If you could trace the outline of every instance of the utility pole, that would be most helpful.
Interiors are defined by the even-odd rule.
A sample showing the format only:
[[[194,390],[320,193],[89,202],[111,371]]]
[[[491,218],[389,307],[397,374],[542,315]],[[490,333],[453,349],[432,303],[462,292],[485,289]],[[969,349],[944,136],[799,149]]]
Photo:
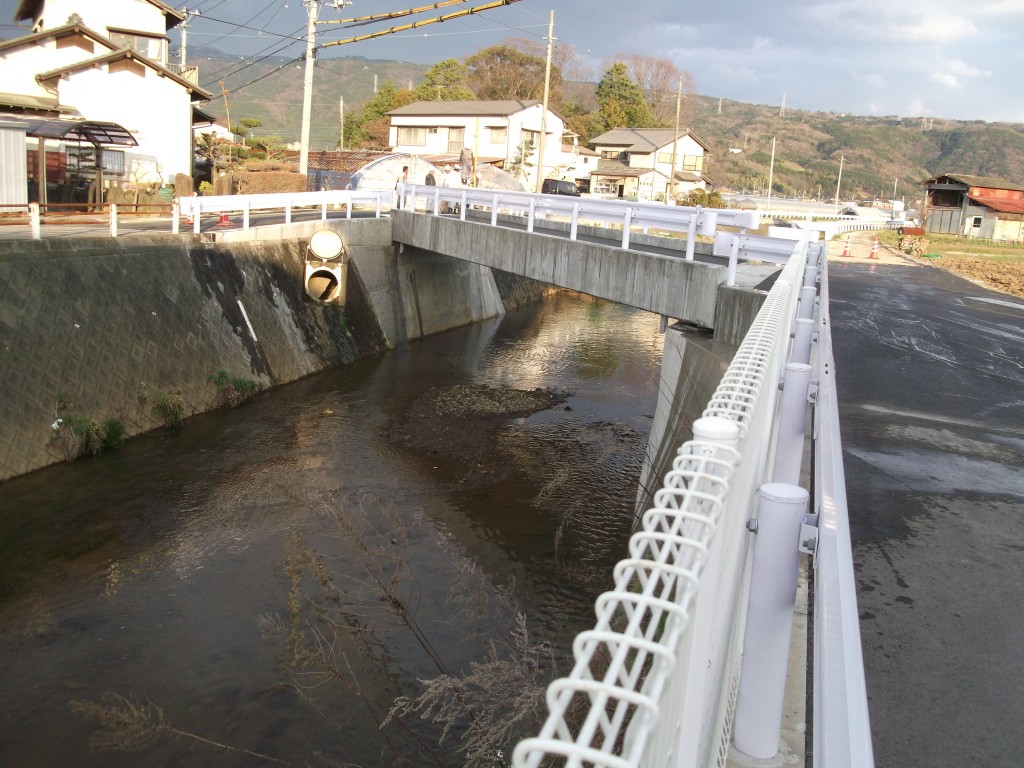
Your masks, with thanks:
[[[842,173],[844,160],[844,156],[841,155],[841,159],[838,178],[834,205],[838,212],[839,206],[839,197],[841,182]]]
[[[221,86],[222,97],[224,98],[225,112],[226,110],[227,127],[232,136],[234,135],[233,129],[231,125],[229,108],[227,96],[229,95],[225,85],[225,81],[222,80],[218,82]],[[228,150],[229,154],[228,163],[230,165],[232,161],[232,152],[233,138],[228,145]]]
[[[549,98],[550,75],[552,55],[552,48],[554,40],[553,35],[554,11],[550,10],[549,29],[547,39],[547,50],[543,102],[543,109],[541,117],[541,132],[538,159],[538,168],[536,186],[536,191],[540,192],[542,188],[544,171],[544,159],[546,139],[547,117]]]
[[[307,35],[307,43],[304,82],[303,107],[300,142],[299,174],[306,175],[308,168],[309,141],[312,105],[313,76],[316,56],[315,31],[321,0],[302,0],[308,14]],[[327,5],[336,9],[350,4],[351,0],[333,0]]]
[[[378,92],[378,76],[375,72],[374,77],[374,79],[373,92],[375,96]]]
[[[782,97],[779,116],[781,117],[785,115],[786,101],[786,92],[784,92]]]
[[[183,7],[182,12],[185,17],[184,21],[179,26],[181,33],[181,44],[179,65],[181,70],[184,71],[187,55],[187,33],[189,21],[189,13],[187,7]]]
[[[776,137],[773,136],[770,170],[768,185],[767,200],[767,210],[770,214],[771,206],[771,200],[774,168],[776,141]]]
[[[682,78],[680,75],[678,83],[675,118],[675,126],[672,151],[671,156],[671,172],[669,188],[669,193],[666,200],[667,205],[675,202],[676,172],[678,138],[682,95]]]
[[[312,93],[315,55],[316,51],[315,40],[315,26],[319,9],[319,0],[304,0],[308,15],[306,60],[305,65],[303,109],[301,126],[300,145],[299,173],[304,176],[307,174],[308,164]]]
[[[339,130],[338,149],[344,149],[344,98],[340,96],[339,113]]]

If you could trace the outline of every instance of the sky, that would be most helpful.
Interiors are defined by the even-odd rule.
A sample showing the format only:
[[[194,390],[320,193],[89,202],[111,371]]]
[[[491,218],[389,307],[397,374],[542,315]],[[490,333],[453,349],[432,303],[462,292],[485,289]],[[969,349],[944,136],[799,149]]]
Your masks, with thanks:
[[[856,2],[818,2],[806,0],[688,2],[681,0],[520,0],[510,5],[366,41],[323,48],[321,56],[356,56],[430,64],[446,58],[462,58],[509,37],[526,37],[544,45],[553,10],[555,45],[569,45],[589,68],[595,82],[616,55],[637,53],[667,60],[693,76],[698,94],[752,103],[785,105],[789,108],[866,115],[890,115],[1024,123],[1024,0],[860,0]],[[307,12],[302,0],[196,0],[186,7],[201,13],[189,23],[188,47],[211,46],[243,57],[274,51],[293,57],[303,54]],[[494,0],[474,0],[432,8],[440,0],[354,0],[342,9],[321,2],[319,20],[351,18],[419,7],[428,9],[416,15],[351,28],[319,24],[317,40],[321,44],[488,4]],[[20,34],[11,25],[18,0],[0,0],[0,37]],[[181,35],[172,30],[175,51]]]

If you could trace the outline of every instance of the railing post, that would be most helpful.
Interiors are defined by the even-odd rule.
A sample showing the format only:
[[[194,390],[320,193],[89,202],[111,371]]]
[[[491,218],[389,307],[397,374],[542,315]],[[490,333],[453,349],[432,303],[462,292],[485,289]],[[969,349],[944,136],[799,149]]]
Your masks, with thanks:
[[[727,273],[727,286],[735,286],[736,282],[736,277],[740,239],[737,235],[732,238]]]
[[[250,201],[247,196],[243,201],[242,214],[242,226],[243,230],[248,230],[250,227]]]
[[[700,214],[700,207],[698,207],[696,212],[691,217],[688,227],[687,233],[686,254],[685,259],[688,261],[693,261],[695,252],[696,237],[698,221]]]
[[[527,233],[534,233],[535,214],[536,202],[536,198],[531,198],[529,205],[528,214]]]
[[[110,203],[110,218],[109,222],[110,236],[115,239],[118,235],[117,208],[116,203]]]
[[[460,209],[460,220],[465,222],[466,218],[466,213],[468,194],[466,190],[461,190]]]
[[[193,233],[197,235],[200,233],[201,207],[200,199],[197,195],[192,198],[193,203],[191,208],[193,221]]]
[[[572,210],[570,228],[570,240],[574,241],[577,240],[578,222],[580,207],[580,203],[574,203]]]
[[[292,220],[292,204],[290,200],[285,204],[285,224],[291,224]]]
[[[817,293],[816,285],[806,286],[801,287],[799,302],[798,315],[799,318],[809,319],[813,318]]]
[[[172,206],[172,215],[171,230],[172,234],[180,234],[180,205],[176,199]]]
[[[346,219],[351,221],[353,209],[353,201],[350,195],[345,204],[346,206]]]
[[[381,218],[382,212],[382,199],[379,193],[375,197],[375,203],[376,201],[375,210],[375,218]],[[349,203],[351,203],[351,196],[349,199]]]
[[[738,698],[736,709],[733,742],[737,750],[756,759],[768,760],[778,754],[799,566],[799,539],[810,496],[805,489],[784,483],[769,483],[759,488],[750,588]]]
[[[435,187],[434,191],[433,200],[433,215],[438,216],[440,212],[440,188]]]
[[[818,266],[816,262],[814,263],[809,262],[805,268],[804,281],[803,285],[806,287],[813,287],[817,285]]]
[[[495,194],[493,197],[492,205],[491,226],[497,226],[498,213],[499,203],[499,195]]]
[[[29,203],[29,214],[31,233],[32,239],[37,240],[41,239],[41,224],[40,205],[37,203]]]
[[[321,203],[321,221],[327,221],[327,202],[325,201]]]
[[[775,459],[772,481],[778,483],[799,484],[800,472],[806,428],[807,405],[811,376],[811,365],[794,362],[786,365],[784,374],[782,394],[780,398],[777,428]]]
[[[813,333],[815,326],[815,320],[807,318],[799,318],[795,320],[793,339],[793,345],[792,349],[791,362],[797,363],[808,364],[810,360]]]
[[[632,207],[627,206],[625,210],[623,224],[623,234],[621,244],[622,249],[628,249],[629,245],[632,214]]]

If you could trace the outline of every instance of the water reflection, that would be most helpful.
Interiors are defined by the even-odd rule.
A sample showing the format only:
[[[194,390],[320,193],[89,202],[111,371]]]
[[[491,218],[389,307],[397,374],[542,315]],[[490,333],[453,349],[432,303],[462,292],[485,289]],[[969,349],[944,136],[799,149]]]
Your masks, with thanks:
[[[436,751],[441,729],[412,715],[379,729],[395,696],[421,694],[419,679],[470,673],[494,653],[528,660],[514,668],[524,679],[564,671],[569,638],[592,621],[592,603],[623,551],[654,402],[661,348],[657,317],[583,298],[560,295],[496,321],[462,329],[262,395],[242,409],[211,414],[74,465],[56,467],[0,486],[0,666],[7,694],[0,706],[0,764],[90,766],[251,765],[253,758],[176,739],[161,738],[140,753],[86,751],[96,724],[68,712],[69,700],[97,702],[108,692],[131,696],[175,727],[295,763],[326,764],[327,758],[368,766],[396,764],[396,755],[434,764],[460,764],[456,740]],[[434,392],[460,384],[519,389],[549,388],[569,393],[564,405],[516,419],[440,424],[459,436],[423,450],[401,429]],[[558,649],[552,657],[538,650],[546,642]]]

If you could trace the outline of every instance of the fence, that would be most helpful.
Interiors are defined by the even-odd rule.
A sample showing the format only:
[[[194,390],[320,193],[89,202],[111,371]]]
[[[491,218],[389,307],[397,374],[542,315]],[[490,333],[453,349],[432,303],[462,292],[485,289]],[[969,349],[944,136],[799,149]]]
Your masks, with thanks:
[[[513,756],[516,768],[536,768],[553,760],[558,764],[605,768],[725,766],[738,717],[764,733],[762,691],[749,683],[737,716],[744,632],[748,618],[752,546],[750,532],[756,529],[755,500],[768,481],[799,470],[804,438],[802,420],[787,438],[785,404],[778,390],[784,378],[798,412],[806,410],[811,367],[788,359],[810,358],[812,314],[818,308],[817,383],[827,410],[815,428],[823,433],[816,451],[815,509],[826,528],[820,540],[817,568],[827,582],[816,594],[815,635],[823,644],[815,649],[815,736],[832,759],[825,765],[870,768],[872,763],[836,411],[827,314],[827,280],[819,302],[815,287],[819,270],[826,271],[825,246],[803,240],[787,242],[791,256],[693,432],[694,439],[683,444],[629,547],[629,557],[614,567],[614,589],[597,599],[595,627],[579,635],[573,645],[575,664],[569,676],[551,684],[546,697],[550,713],[538,736],[519,742]],[[798,540],[812,549],[814,537],[801,526],[787,556],[796,562]],[[791,387],[788,375],[794,367],[806,373],[803,390]],[[769,756],[778,744],[778,728],[767,719]],[[786,461],[796,451],[795,471]]]

